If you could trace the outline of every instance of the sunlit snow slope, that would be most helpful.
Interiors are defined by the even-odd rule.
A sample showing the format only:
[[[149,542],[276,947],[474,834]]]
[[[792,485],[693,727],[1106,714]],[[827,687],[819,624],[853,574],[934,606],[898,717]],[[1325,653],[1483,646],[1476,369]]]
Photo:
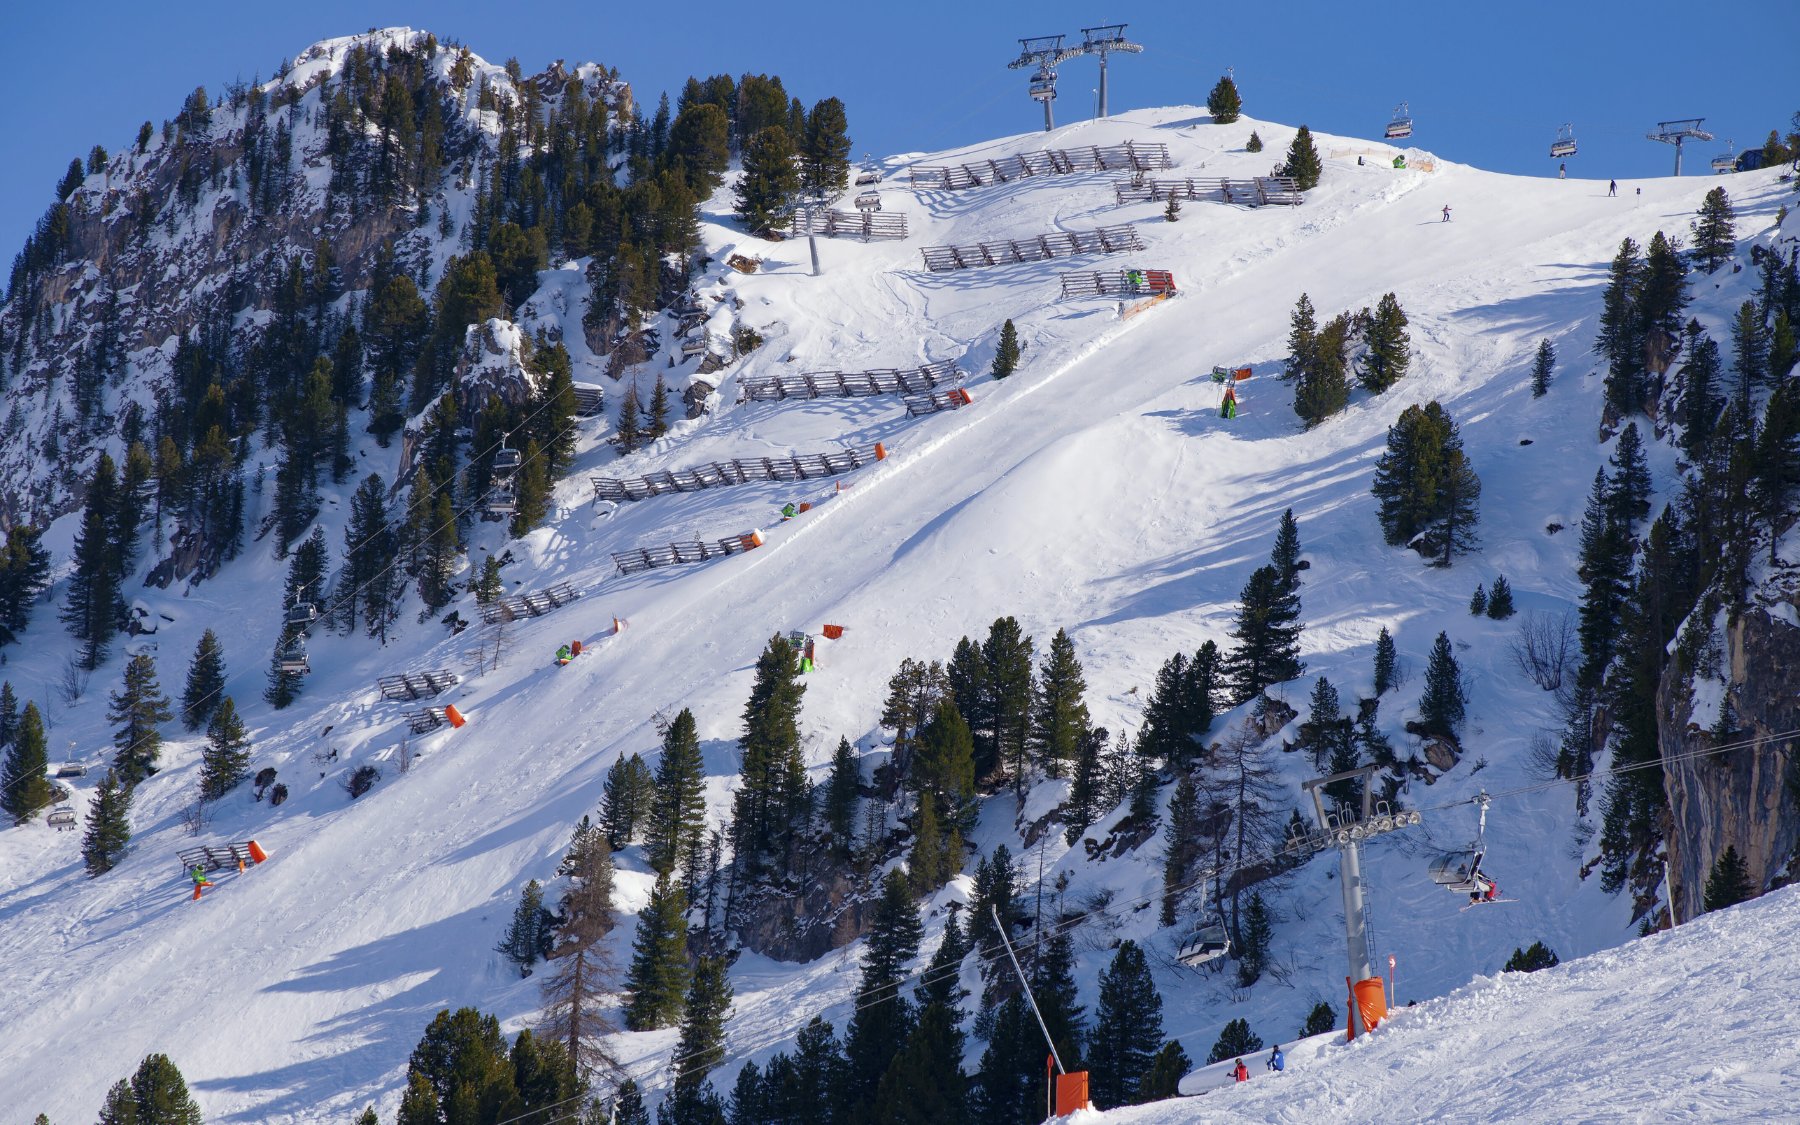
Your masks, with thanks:
[[[1498,969],[1512,948],[1542,938],[1568,958],[1628,940],[1628,906],[1578,879],[1578,823],[1567,787],[1498,798],[1490,823],[1491,865],[1517,904],[1464,913],[1422,873],[1429,844],[1456,846],[1474,832],[1468,797],[1537,783],[1524,751],[1550,707],[1505,656],[1515,625],[1467,615],[1469,592],[1504,572],[1523,610],[1562,611],[1576,594],[1574,527],[1596,466],[1600,387],[1589,354],[1605,267],[1622,237],[1684,231],[1711,179],[1649,180],[1608,199],[1604,181],[1503,177],[1452,164],[1395,172],[1385,146],[1320,136],[1326,178],[1301,207],[1251,209],[1193,202],[1168,224],[1158,203],[1115,206],[1110,174],[1049,177],[953,192],[912,191],[891,159],[883,207],[908,213],[913,237],[895,245],[820,240],[823,276],[812,276],[805,241],[765,244],[736,232],[716,199],[701,296],[734,298],[769,342],[734,368],[717,411],[623,461],[592,440],[548,525],[511,547],[518,590],[567,581],[587,591],[579,603],[519,627],[511,655],[451,693],[470,725],[414,741],[424,757],[404,776],[393,768],[403,707],[380,702],[372,681],[386,671],[464,666],[469,639],[408,617],[390,645],[330,639],[298,705],[274,714],[259,702],[281,569],[262,545],[192,597],[147,596],[174,620],[159,637],[163,684],[175,691],[200,628],[220,628],[258,752],[294,790],[280,810],[234,794],[207,838],[262,840],[274,860],[189,903],[174,860],[201,744],[177,738],[134,809],[135,851],[116,872],[90,882],[73,836],[36,827],[0,832],[1,1088],[14,1115],[91,1119],[107,1086],[155,1049],[177,1060],[212,1122],[339,1122],[371,1100],[392,1113],[409,1051],[437,1009],[474,1004],[519,1027],[532,1020],[537,994],[491,951],[527,878],[550,879],[574,821],[597,806],[605,768],[621,754],[655,749],[654,710],[692,707],[704,740],[715,824],[729,804],[740,716],[756,654],[774,631],[846,625],[807,681],[804,722],[816,766],[844,734],[878,762],[883,685],[902,657],[947,658],[957,639],[1012,613],[1044,648],[1058,626],[1075,639],[1096,724],[1134,730],[1158,664],[1224,635],[1246,576],[1265,559],[1282,509],[1295,509],[1305,550],[1306,677],[1280,692],[1302,710],[1314,675],[1329,675],[1349,703],[1370,692],[1370,646],[1385,624],[1415,673],[1382,707],[1382,724],[1403,754],[1426,651],[1448,629],[1473,686],[1464,762],[1437,785],[1408,793],[1428,823],[1368,849],[1378,956],[1397,955],[1400,999],[1434,997]],[[1173,965],[1173,939],[1136,900],[1159,887],[1160,839],[1127,858],[1089,864],[1055,832],[1024,857],[1027,875],[1070,873],[1070,906],[1114,898],[1078,935],[1084,1003],[1117,938],[1148,940],[1166,999],[1165,1030],[1202,1059],[1225,1020],[1243,1015],[1266,1040],[1290,1038],[1315,1000],[1339,1001],[1344,972],[1340,897],[1329,856],[1314,860],[1277,894],[1276,972],[1246,994]],[[1382,544],[1367,485],[1387,427],[1405,406],[1438,398],[1455,414],[1483,484],[1482,552],[1441,571]],[[1324,319],[1395,292],[1411,320],[1414,369],[1394,390],[1304,433],[1278,379],[1292,305],[1306,291]],[[1250,120],[1223,127],[1182,108],[1136,112],[916,160],[931,163],[1133,138],[1167,142],[1181,177],[1264,174],[1293,130]],[[587,476],[881,440],[892,456],[833,485],[761,484],[622,505],[609,519],[591,505]],[[854,947],[805,966],[740,959],[728,1067],[776,1049],[817,1010],[842,1023],[856,978]],[[735,405],[737,374],[901,366],[941,358],[963,363],[974,406],[913,421],[893,398]],[[121,666],[115,657],[78,704],[55,698],[66,642],[45,607],[5,673],[53,712],[52,752],[97,762],[110,738],[101,712]],[[917,247],[1120,223],[1138,223],[1144,252],[941,274],[923,272]],[[1057,300],[1063,271],[1124,266],[1172,269],[1181,295],[1128,320],[1108,300]],[[622,579],[612,574],[611,549],[764,528],[768,545],[747,555]],[[1743,237],[1766,235],[1783,189],[1769,172],[1731,178]],[[1751,272],[1701,280],[1694,312],[1716,330],[1752,283]],[[634,1073],[658,1085],[673,1032],[622,1037],[616,1050]],[[1406,1065],[1478,1094],[1467,1052],[1421,1048]],[[1236,421],[1218,419],[1213,364],[1255,364]],[[1018,374],[1001,384],[984,375],[1007,317],[1028,344]],[[1393,1043],[1458,1009],[1542,987],[1509,981],[1415,1016]],[[1534,402],[1525,381],[1533,349],[1547,336],[1563,356],[1550,395]],[[976,842],[1020,847],[1010,794],[989,802]],[[641,855],[621,855],[621,905],[636,911],[649,894]],[[338,786],[347,768],[382,764],[385,780],[354,804]],[[574,268],[546,272],[546,304],[564,307],[584,290]],[[556,645],[580,636],[591,649],[566,670],[546,666]],[[727,253],[762,254],[763,270],[745,277],[722,267]],[[820,505],[777,527],[776,511],[791,499]],[[1306,776],[1302,755],[1276,755],[1290,784]],[[501,547],[493,524],[481,526],[472,555]],[[928,935],[964,879],[932,900]],[[1357,1058],[1403,1057],[1383,1040]],[[602,378],[579,348],[577,378]],[[1254,127],[1269,151],[1241,151]]]

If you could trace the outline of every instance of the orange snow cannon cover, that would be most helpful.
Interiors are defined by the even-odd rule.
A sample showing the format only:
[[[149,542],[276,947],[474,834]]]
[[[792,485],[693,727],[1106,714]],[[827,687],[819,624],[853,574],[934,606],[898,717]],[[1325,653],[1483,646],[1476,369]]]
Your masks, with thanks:
[[[759,528],[747,533],[740,537],[743,545],[746,550],[754,549],[764,545],[764,538]]]
[[[268,854],[256,840],[248,840],[246,847],[252,861],[257,864],[264,862],[268,859]]]
[[[797,509],[797,514],[812,511],[812,504],[809,502],[802,502]]]
[[[454,705],[447,705],[445,708],[445,717],[453,728],[460,728],[466,723],[466,719]]]
[[[1058,1075],[1056,1079],[1055,1094],[1056,1116],[1065,1116],[1090,1107],[1088,1091],[1088,1071],[1077,1071]]]
[[[583,642],[578,639],[571,642],[571,656],[580,656],[583,650]]]
[[[840,625],[827,624],[822,626],[822,634],[825,638],[835,640],[841,638],[846,628]]]
[[[972,396],[968,390],[960,388],[951,390],[949,397],[953,400],[959,401],[965,405],[970,405],[973,401]]]
[[[614,635],[621,634],[626,625],[624,620],[614,615],[612,631]]]
[[[1372,1031],[1386,1018],[1387,1010],[1384,981],[1379,977],[1372,977],[1354,983],[1352,990],[1354,1001],[1360,1011],[1365,1029]],[[1354,1021],[1350,1021],[1348,1038],[1354,1038]]]
[[[885,460],[888,454],[884,444],[881,442],[876,442],[874,448],[874,454],[877,461]]]
[[[1253,368],[1247,366],[1235,369],[1234,374],[1236,381],[1242,381],[1252,378]]]

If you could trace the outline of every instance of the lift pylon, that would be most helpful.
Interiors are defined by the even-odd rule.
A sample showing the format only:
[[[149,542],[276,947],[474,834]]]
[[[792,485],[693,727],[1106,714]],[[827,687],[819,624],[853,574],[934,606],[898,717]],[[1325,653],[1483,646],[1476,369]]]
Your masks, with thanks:
[[[1125,24],[1081,28],[1084,39],[1080,52],[1099,56],[1100,76],[1098,93],[1097,118],[1109,117],[1108,88],[1108,56],[1109,52],[1140,53],[1145,49],[1142,45],[1127,40],[1124,35]]]
[[[1681,176],[1683,143],[1688,139],[1712,141],[1714,136],[1702,128],[1704,118],[1694,118],[1658,122],[1657,131],[1646,135],[1649,140],[1673,145],[1675,149],[1674,176]]]
[[[1056,96],[1055,84],[1057,76],[1055,68],[1059,63],[1083,54],[1084,48],[1064,45],[1065,35],[1020,38],[1021,49],[1020,56],[1007,64],[1009,69],[1036,68],[1029,82],[1029,96],[1044,105],[1045,131],[1054,129],[1052,104]]]

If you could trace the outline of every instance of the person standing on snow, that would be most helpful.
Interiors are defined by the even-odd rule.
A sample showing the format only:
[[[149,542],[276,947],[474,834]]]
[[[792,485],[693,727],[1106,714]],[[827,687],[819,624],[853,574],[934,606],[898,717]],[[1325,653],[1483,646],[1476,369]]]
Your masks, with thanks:
[[[1566,163],[1559,163],[1559,179],[1563,179],[1566,178]]]
[[[1445,205],[1442,209],[1442,222],[1447,222],[1451,221],[1451,208],[1449,205]]]
[[[1249,1077],[1249,1073],[1242,1059],[1238,1058],[1233,1074],[1236,1082],[1246,1082]]]
[[[1270,1056],[1266,1064],[1266,1069],[1277,1072],[1283,1071],[1285,1067],[1285,1059],[1279,1043],[1272,1048]]]
[[[1616,197],[1617,193],[1617,184],[1616,180],[1609,180],[1609,197]]]

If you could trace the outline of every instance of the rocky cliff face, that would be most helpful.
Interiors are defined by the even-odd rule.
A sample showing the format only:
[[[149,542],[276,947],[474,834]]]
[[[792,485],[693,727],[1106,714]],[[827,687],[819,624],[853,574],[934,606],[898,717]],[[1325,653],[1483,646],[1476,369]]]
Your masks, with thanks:
[[[450,257],[468,250],[469,218],[488,173],[530,113],[551,114],[576,85],[617,122],[631,114],[630,89],[605,68],[590,64],[526,77],[411,29],[388,29],[314,44],[265,84],[235,87],[214,101],[199,90],[174,120],[112,153],[90,156],[87,177],[51,207],[16,266],[0,314],[0,385],[9,409],[0,428],[0,528],[19,522],[44,523],[80,503],[81,482],[99,449],[122,455],[121,422],[132,417],[147,432],[158,398],[170,391],[177,340],[195,329],[229,334],[233,354],[247,354],[299,264],[304,277],[324,279],[338,316],[363,298],[383,258],[430,290]]]
[[[1675,662],[1666,673],[1658,694],[1659,741],[1664,759],[1670,822],[1666,833],[1674,901],[1681,921],[1700,913],[1704,885],[1719,855],[1730,845],[1745,859],[1753,886],[1760,893],[1774,878],[1785,876],[1800,837],[1800,809],[1793,782],[1800,767],[1800,739],[1780,740],[1679,761],[1678,756],[1704,751],[1719,743],[1696,716],[1695,697],[1718,688],[1716,681],[1698,692],[1693,681],[1683,675]],[[1724,631],[1720,671],[1733,731],[1726,741],[1737,743],[1800,727],[1800,624],[1796,624],[1795,601],[1789,596],[1769,606],[1753,606]]]

